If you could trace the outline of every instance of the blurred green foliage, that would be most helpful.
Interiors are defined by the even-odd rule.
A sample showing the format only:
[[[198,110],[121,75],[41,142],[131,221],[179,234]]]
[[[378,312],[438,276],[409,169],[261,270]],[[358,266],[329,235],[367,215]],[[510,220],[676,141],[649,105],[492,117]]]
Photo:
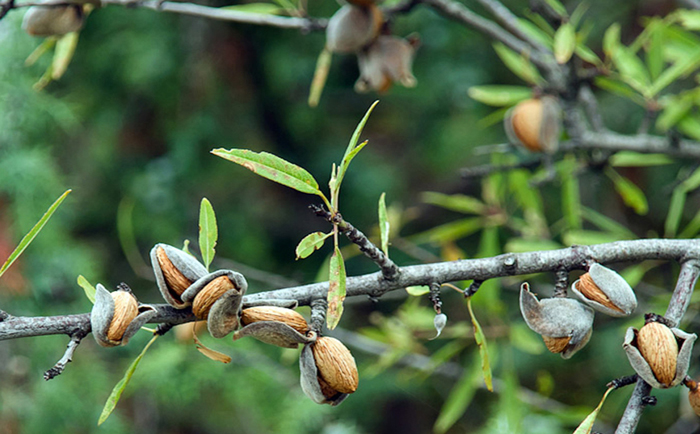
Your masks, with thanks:
[[[0,307],[15,315],[53,315],[89,311],[90,305],[76,281],[78,274],[112,288],[125,280],[143,302],[160,302],[145,254],[155,242],[196,245],[199,202],[206,196],[215,208],[219,231],[214,267],[229,267],[229,260],[299,283],[326,278],[328,247],[304,261],[295,261],[295,246],[306,234],[329,229],[307,209],[310,197],[267,181],[208,153],[212,148],[243,148],[270,152],[302,166],[320,180],[327,179],[332,163],[337,163],[359,119],[377,95],[357,95],[351,90],[358,73],[355,56],[335,56],[319,107],[311,110],[305,101],[324,35],[227,23],[112,6],[91,13],[65,76],[38,92],[32,88],[51,61],[47,55],[28,68],[22,62],[40,42],[20,32],[21,10],[12,11],[0,21],[0,246],[11,250],[61,192],[74,190],[33,244],[0,282]],[[469,315],[459,293],[444,292],[443,309],[450,319],[440,338],[434,341],[433,312],[426,297],[389,295],[378,304],[349,300],[340,327],[372,340],[374,346],[348,344],[360,365],[360,389],[338,408],[316,405],[301,394],[296,351],[271,348],[255,341],[215,341],[203,335],[206,345],[233,356],[230,366],[211,361],[171,333],[156,342],[140,365],[115,412],[98,431],[108,433],[426,433],[446,417],[443,403],[451,402],[453,425],[447,432],[520,433],[570,433],[597,404],[609,380],[632,373],[620,346],[625,327],[642,325],[641,315],[618,321],[598,315],[592,341],[570,361],[551,354],[521,320],[515,293],[522,278],[486,282],[472,301],[488,341],[496,393],[484,391]],[[395,34],[420,33],[422,42],[413,70],[420,84],[414,89],[395,88],[382,96],[362,136],[371,140],[346,175],[341,202],[343,217],[368,234],[378,235],[376,201],[386,191],[387,218],[391,223],[391,256],[399,265],[561,247],[572,244],[679,234],[694,238],[700,228],[694,168],[679,160],[645,168],[634,154],[612,169],[585,168],[573,153],[555,164],[557,180],[532,190],[527,183],[546,174],[524,170],[493,174],[480,181],[460,180],[458,168],[488,163],[507,164],[530,157],[510,148],[506,154],[484,152],[480,147],[505,141],[501,126],[487,121],[503,115],[467,96],[472,86],[525,84],[503,65],[488,39],[420,7],[392,23]],[[40,377],[62,355],[67,339],[58,336],[0,342],[0,433],[95,433],[98,415],[111,389],[148,340],[145,331],[124,348],[104,349],[85,339],[65,373],[48,383]],[[644,30],[642,17],[668,13],[662,2],[592,2],[584,17],[589,46],[604,60],[603,35],[613,22],[619,22],[621,44],[632,43]],[[640,312],[665,310],[678,269],[670,264],[648,263],[621,267],[640,295]],[[624,133],[634,132],[646,113],[637,103],[649,93],[619,85],[616,92],[599,94],[605,125]],[[697,89],[686,80],[660,96],[659,130],[670,128],[687,115],[695,115]],[[660,432],[688,414],[679,389],[655,392],[660,404],[646,410],[640,433]],[[622,390],[610,395],[598,418],[609,431],[624,410],[630,391]],[[343,249],[349,276],[376,270],[349,245]],[[661,76],[656,51],[639,46],[642,66]],[[554,276],[532,276],[530,281],[540,294],[549,294]],[[337,5],[327,2],[308,5],[312,16],[331,16]],[[276,287],[269,278],[249,279],[251,293]],[[690,332],[697,323],[698,303],[695,299],[685,320]],[[508,4],[518,15],[526,10],[526,1]],[[680,131],[695,138],[692,119]],[[422,366],[422,370],[404,366],[401,360]],[[677,103],[686,111],[672,114]]]

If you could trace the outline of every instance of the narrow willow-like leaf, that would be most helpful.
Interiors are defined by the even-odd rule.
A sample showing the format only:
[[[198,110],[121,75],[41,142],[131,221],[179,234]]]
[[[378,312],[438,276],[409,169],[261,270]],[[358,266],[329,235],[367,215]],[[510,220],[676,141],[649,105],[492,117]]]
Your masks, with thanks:
[[[625,226],[606,216],[597,212],[592,209],[582,206],[581,207],[581,214],[584,219],[596,226],[601,230],[616,234],[622,238],[620,239],[633,239],[637,238],[635,233],[630,230]]]
[[[638,92],[645,96],[650,96],[651,89],[650,77],[645,65],[633,51],[624,46],[620,45],[615,51],[612,59],[620,74],[623,81]]]
[[[306,258],[314,252],[322,247],[326,239],[331,236],[333,232],[326,233],[320,232],[315,232],[308,235],[301,240],[297,246],[295,251],[297,260]]]
[[[275,155],[265,152],[257,153],[253,151],[245,149],[233,149],[227,150],[221,148],[210,151],[215,155],[233,162],[242,166],[261,176],[301,192],[309,194],[314,194],[323,197],[317,182],[308,171]]]
[[[562,199],[562,207],[565,220],[569,229],[582,229],[580,190],[579,179],[575,176],[577,162],[572,158],[567,158],[561,163],[560,170],[561,181],[562,187],[561,191]]]
[[[474,314],[471,304],[471,297],[467,297],[467,305],[474,330],[475,341],[479,348],[479,352],[481,360],[481,369],[484,380],[488,390],[493,392],[493,382],[486,339],[482,329]]]
[[[675,162],[672,158],[664,154],[646,154],[629,151],[621,151],[612,156],[609,161],[611,166],[616,167],[642,167],[666,165]]]
[[[40,45],[36,47],[34,51],[29,55],[25,61],[25,66],[31,66],[41,57],[47,52],[55,46],[57,38],[55,37],[46,37]]]
[[[79,275],[77,279],[78,285],[83,289],[86,296],[94,305],[95,302],[95,294],[96,290],[94,286],[83,276]]]
[[[337,326],[342,315],[343,309],[343,303],[346,293],[346,273],[343,258],[339,248],[336,246],[333,254],[330,260],[329,287],[327,298],[328,302],[327,319],[327,327],[331,330]]]
[[[449,210],[467,214],[475,214],[480,215],[485,213],[488,208],[482,201],[474,197],[460,194],[448,195],[436,192],[423,192],[421,195],[421,200],[426,203],[442,207]]]
[[[194,343],[198,351],[210,359],[216,361],[226,364],[230,363],[233,359],[227,355],[207,347],[200,341],[196,334],[195,323],[193,323],[192,331]]]
[[[441,409],[437,419],[433,427],[434,434],[443,434],[449,430],[459,419],[464,413],[471,402],[478,387],[478,378],[480,374],[477,361],[476,360],[467,365],[462,376],[452,389]]]
[[[613,23],[606,31],[603,38],[603,51],[607,57],[611,58],[616,50],[620,45],[620,37],[621,27],[619,23]]]
[[[389,243],[390,225],[387,212],[385,197],[386,193],[383,192],[379,198],[378,209],[378,215],[380,234],[380,241],[381,247],[383,251],[387,258],[389,257],[388,247]]]
[[[680,223],[686,199],[686,191],[680,186],[674,189],[672,195],[668,210],[667,216],[665,222],[665,231],[664,233],[665,237],[673,238],[676,234]]]
[[[331,65],[332,54],[325,46],[319,55],[311,85],[308,100],[308,105],[311,107],[317,107],[324,88]]]
[[[561,25],[557,30],[554,37],[554,53],[556,61],[560,64],[563,64],[569,61],[573,54],[576,48],[576,35],[574,27],[570,21]]]
[[[594,423],[600,410],[608,395],[614,388],[610,386],[605,393],[599,404],[594,411],[587,416],[574,432],[574,434],[591,434]]]
[[[568,14],[565,7],[557,0],[545,0],[545,1],[560,17],[565,18],[569,15]]]
[[[366,141],[358,145],[359,138],[367,121],[373,110],[379,102],[378,100],[371,105],[358,125],[352,135],[341,162],[338,168],[336,179],[333,184],[331,193],[333,205],[337,207],[339,191],[345,174],[351,161],[367,143]]]
[[[61,37],[57,40],[52,64],[53,68],[51,77],[55,80],[61,79],[71,61],[77,46],[79,34],[78,32],[71,32]]]
[[[677,62],[672,66],[663,71],[650,87],[649,90],[650,95],[655,95],[669,85],[681,77],[689,74],[695,71],[700,65],[700,49],[691,55]]]
[[[532,89],[524,86],[492,85],[485,85],[481,86],[473,86],[468,89],[468,95],[473,99],[484,104],[497,107],[506,107],[514,105],[521,101],[532,97]]]
[[[124,390],[128,384],[136,369],[146,352],[159,335],[154,335],[152,339],[147,344],[139,355],[131,364],[125,373],[124,377],[116,384],[106,402],[98,421],[98,426],[102,424],[111,414],[116,406]]]
[[[218,237],[218,231],[215,213],[211,204],[207,198],[203,198],[200,205],[199,228],[199,245],[203,263],[208,270],[211,263],[215,255],[215,248]]]
[[[521,55],[510,49],[501,43],[494,43],[493,46],[497,54],[507,68],[511,70],[516,75],[525,81],[531,84],[543,83],[543,79],[537,70],[525,55]]]
[[[645,215],[648,211],[648,203],[646,197],[641,189],[634,184],[633,182],[619,174],[611,168],[607,168],[605,172],[608,177],[613,181],[615,189],[621,196],[625,204],[633,209],[638,215]]]
[[[72,190],[69,189],[62,194],[48,209],[38,222],[34,226],[22,239],[18,245],[5,262],[0,269],[0,275],[1,277],[4,273],[23,252],[43,228],[58,207]]]
[[[252,14],[271,15],[280,15],[284,13],[284,8],[270,3],[247,3],[243,4],[231,5],[220,7],[219,9],[227,10],[231,10],[235,11],[248,13]]]

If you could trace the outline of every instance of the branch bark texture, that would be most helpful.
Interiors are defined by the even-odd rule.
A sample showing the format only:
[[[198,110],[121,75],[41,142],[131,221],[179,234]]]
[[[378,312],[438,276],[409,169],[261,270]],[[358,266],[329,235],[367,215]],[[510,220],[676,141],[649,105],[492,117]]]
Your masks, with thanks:
[[[608,264],[619,262],[638,262],[646,260],[686,261],[696,265],[700,259],[700,240],[673,240],[651,239],[647,240],[622,241],[591,246],[576,246],[564,249],[523,253],[510,253],[489,258],[463,260],[402,267],[395,280],[386,280],[381,272],[347,278],[347,297],[363,296],[379,297],[387,292],[411,286],[466,280],[486,280],[500,277],[569,270],[585,269],[590,261]],[[90,314],[78,314],[49,317],[17,317],[9,315],[0,322],[0,340],[36,336],[60,334],[73,335],[82,330],[90,330]],[[271,299],[296,299],[300,305],[310,305],[312,301],[326,298],[329,282],[323,282],[245,295],[243,305]],[[166,304],[157,304],[153,323],[178,324],[192,321],[196,319],[189,309],[178,310]],[[690,290],[688,285],[699,275],[695,266],[687,265],[682,277],[686,290]],[[675,303],[686,303],[685,296],[674,295],[669,311]]]

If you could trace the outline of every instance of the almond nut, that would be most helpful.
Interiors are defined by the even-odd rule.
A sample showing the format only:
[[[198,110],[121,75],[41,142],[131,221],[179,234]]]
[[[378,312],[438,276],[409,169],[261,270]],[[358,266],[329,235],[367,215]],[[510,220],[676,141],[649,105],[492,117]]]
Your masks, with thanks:
[[[341,393],[352,393],[356,391],[358,386],[359,381],[357,369],[355,361],[349,350],[337,339],[330,337],[320,337],[313,345],[313,354],[319,376],[333,389]]]
[[[301,334],[306,334],[309,329],[308,323],[301,314],[291,309],[273,306],[260,306],[243,309],[241,319],[241,324],[246,325],[260,321],[272,321],[281,322],[293,328]]]
[[[676,367],[679,350],[678,344],[676,338],[670,329],[666,326],[658,322],[650,322],[642,327],[637,334],[637,345],[640,352],[649,365],[654,375],[659,382],[664,385],[670,385],[673,381],[676,375]]]
[[[227,291],[236,287],[231,280],[226,276],[221,276],[214,279],[210,282],[196,295],[192,305],[192,311],[199,319],[206,319],[213,304]]]
[[[114,315],[112,321],[107,330],[107,338],[116,341],[121,340],[127,328],[138,314],[138,304],[134,296],[130,292],[120,290],[111,293],[114,301]]]

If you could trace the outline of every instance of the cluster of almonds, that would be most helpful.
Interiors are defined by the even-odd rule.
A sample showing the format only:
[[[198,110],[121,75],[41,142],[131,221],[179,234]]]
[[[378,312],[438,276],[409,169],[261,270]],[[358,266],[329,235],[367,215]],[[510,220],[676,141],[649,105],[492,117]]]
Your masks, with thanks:
[[[235,330],[233,341],[249,335],[263,342],[285,348],[297,348],[300,343],[305,345],[300,357],[301,385],[304,393],[316,403],[337,405],[358,388],[358,374],[354,358],[348,349],[339,341],[331,337],[320,337],[318,331],[312,331],[304,317],[289,307],[296,307],[296,300],[265,300],[243,307],[243,296],[247,288],[247,282],[241,274],[230,270],[220,270],[209,273],[203,265],[188,253],[167,244],[157,244],[151,251],[151,260],[159,290],[167,303],[178,309],[190,308],[196,317],[207,322],[207,327],[212,337],[221,338]],[[93,333],[97,342],[103,346],[125,345],[128,341],[155,313],[155,309],[149,305],[139,304],[126,285],[111,294],[98,283],[91,318]]]
[[[571,289],[582,302],[568,298],[557,297],[538,300],[526,282],[522,284],[520,296],[520,308],[527,325],[542,336],[546,346],[552,353],[560,353],[563,358],[568,359],[588,342],[592,333],[594,310],[616,317],[628,316],[636,309],[637,303],[633,290],[619,274],[595,262],[587,272],[572,284]],[[696,383],[686,377],[693,345],[697,336],[666,325],[663,317],[649,313],[645,317],[645,325],[639,330],[629,327],[624,338],[623,347],[631,365],[638,375],[655,388],[669,388],[684,383],[690,390],[689,398],[694,410],[700,415],[700,389]]]
[[[552,353],[560,353],[563,358],[568,359],[588,342],[591,335],[595,310],[617,317],[629,316],[636,308],[637,304],[634,292],[627,282],[616,272],[599,264],[595,263],[590,266],[588,271],[572,284],[571,289],[582,302],[573,299],[560,297],[538,300],[530,290],[527,283],[522,284],[520,296],[520,308],[527,325],[542,336],[546,346]]]
[[[562,121],[561,108],[556,98],[552,96],[543,96],[522,101],[507,112],[504,119],[504,127],[510,142],[522,146],[528,150],[534,152],[554,153],[558,148],[558,143],[562,127]]]
[[[383,92],[387,91],[395,81],[406,87],[416,86],[416,80],[412,73],[412,62],[420,40],[416,37],[402,38],[390,35],[381,34],[385,24],[382,12],[371,0],[354,0],[339,9],[330,19],[326,31],[326,47],[330,52],[339,53],[357,53],[360,76],[355,85],[355,91],[364,93],[372,90]]]
[[[45,2],[48,6],[33,6],[29,8],[25,14],[22,25],[23,30],[30,35],[43,37],[54,36],[58,36],[73,32],[79,31],[84,24],[85,16],[84,4],[78,3],[67,5],[52,6]]]

